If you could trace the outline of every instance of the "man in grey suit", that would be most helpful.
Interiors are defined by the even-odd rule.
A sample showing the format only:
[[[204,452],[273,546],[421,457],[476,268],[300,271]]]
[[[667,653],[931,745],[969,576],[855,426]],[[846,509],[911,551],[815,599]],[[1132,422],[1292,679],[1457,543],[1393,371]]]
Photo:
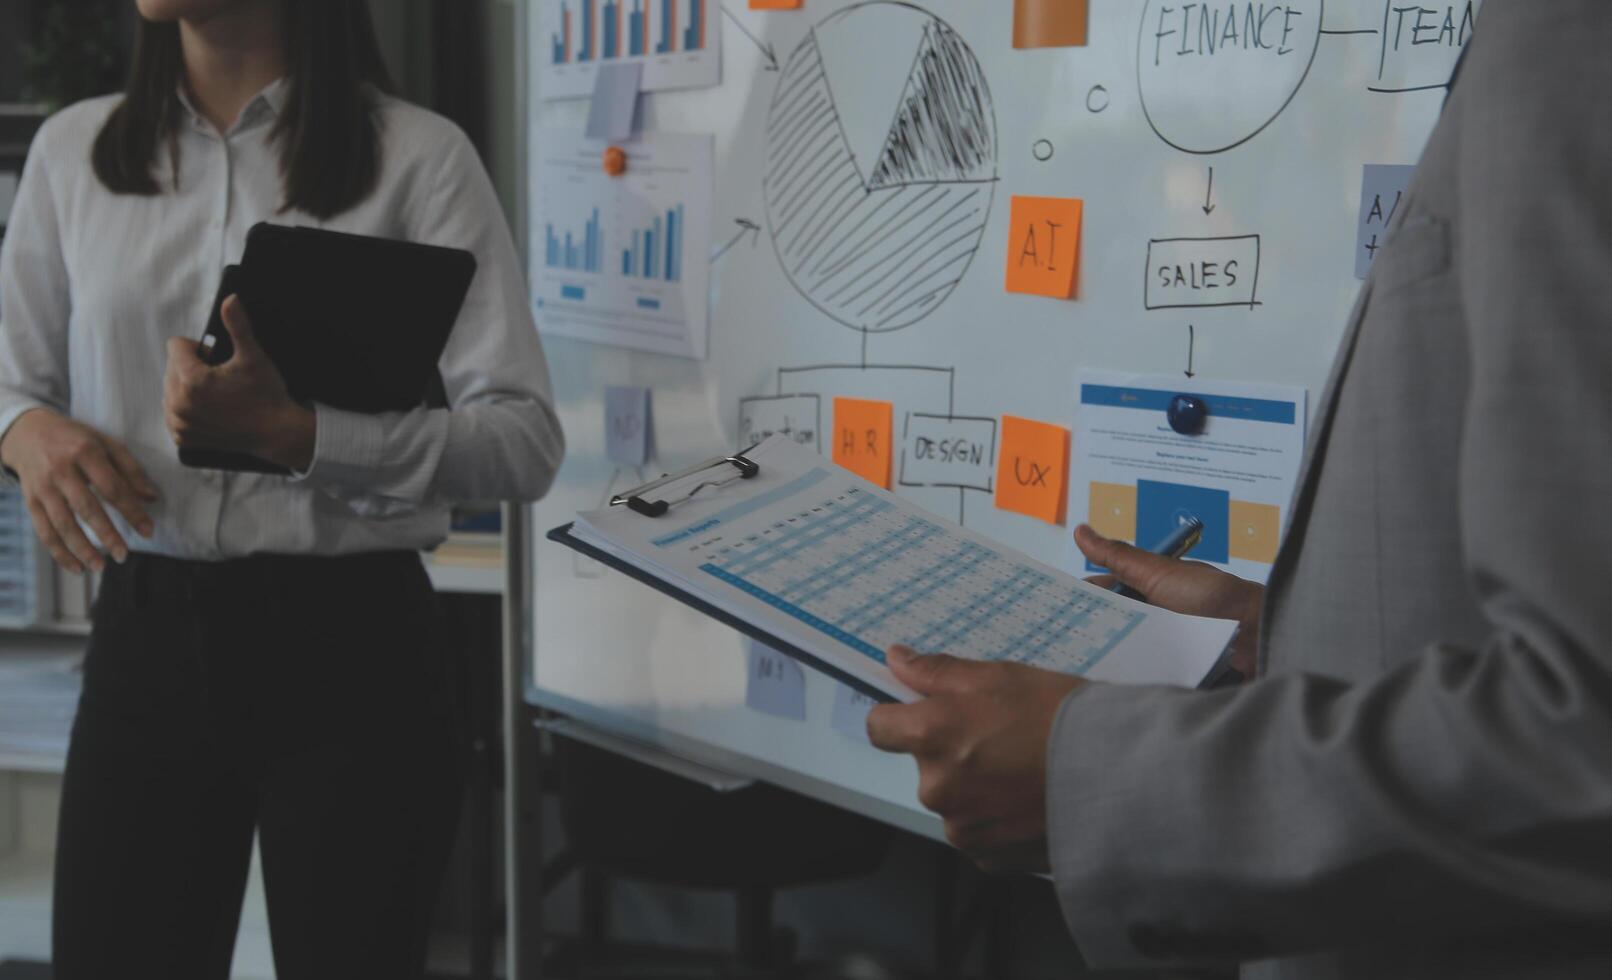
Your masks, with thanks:
[[[1244,621],[1243,658],[1259,677],[1235,689],[1210,692],[1086,683],[1028,668],[893,651],[893,668],[928,700],[874,709],[868,727],[877,745],[917,755],[923,802],[945,817],[949,837],[988,868],[1051,869],[1071,932],[1094,966],[1246,962],[1245,975],[1268,977],[1612,977],[1612,421],[1612,3],[1607,0],[1488,0],[1459,80],[1426,151],[1394,234],[1364,287],[1317,415],[1282,550],[1265,590],[1202,565],[1161,559],[1079,529],[1081,549],[1162,606]]]

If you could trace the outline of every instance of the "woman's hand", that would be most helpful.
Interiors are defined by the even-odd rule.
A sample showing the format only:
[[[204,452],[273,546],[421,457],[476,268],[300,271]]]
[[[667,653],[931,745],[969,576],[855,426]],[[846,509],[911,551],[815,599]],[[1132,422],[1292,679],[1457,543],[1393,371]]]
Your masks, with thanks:
[[[123,443],[48,409],[34,409],[18,417],[0,442],[0,460],[17,473],[36,535],[59,565],[77,574],[88,567],[98,572],[105,568],[105,559],[80,526],[82,519],[119,564],[127,559],[128,547],[102,506],[109,503],[142,537],[151,537],[155,527],[144,505],[157,499],[156,488]]]
[[[183,338],[170,339],[164,398],[166,424],[178,448],[244,452],[295,470],[306,470],[312,461],[315,441],[315,413],[291,399],[280,372],[256,341],[245,307],[238,296],[230,296],[221,307],[222,319],[235,347],[232,358],[221,365],[211,366],[202,361],[198,342]]]
[[[1231,649],[1230,665],[1249,678],[1255,675],[1260,619],[1264,598],[1264,587],[1202,563],[1164,557],[1100,535],[1087,525],[1081,525],[1075,532],[1076,544],[1088,559],[1112,573],[1088,580],[1107,588],[1117,580],[1141,593],[1150,604],[1179,613],[1238,621],[1241,625]]]

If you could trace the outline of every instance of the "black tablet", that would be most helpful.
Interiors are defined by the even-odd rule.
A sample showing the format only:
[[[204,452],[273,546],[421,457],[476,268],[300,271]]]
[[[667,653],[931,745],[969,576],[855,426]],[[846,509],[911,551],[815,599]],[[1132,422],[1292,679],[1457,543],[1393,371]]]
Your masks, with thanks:
[[[476,271],[475,258],[469,251],[331,231],[260,223],[250,230],[241,263],[226,269],[204,338],[211,338],[211,362],[224,363],[234,353],[218,309],[232,292],[240,295],[260,344],[281,372],[292,396],[298,400],[367,414],[410,410],[428,402],[441,388],[437,366]],[[242,453],[181,450],[181,462],[194,467],[285,473],[284,468]]]

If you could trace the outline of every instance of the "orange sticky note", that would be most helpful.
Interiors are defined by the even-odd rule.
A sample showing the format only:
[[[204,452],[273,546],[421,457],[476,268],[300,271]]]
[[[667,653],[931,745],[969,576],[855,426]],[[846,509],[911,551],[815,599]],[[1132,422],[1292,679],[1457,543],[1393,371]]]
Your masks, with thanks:
[[[800,9],[803,0],[749,0],[749,9],[776,10]]]
[[[1270,564],[1274,564],[1279,544],[1281,513],[1277,506],[1231,500],[1229,507],[1229,553],[1232,558]]]
[[[833,461],[865,479],[887,489],[891,484],[892,460],[893,405],[887,402],[835,397],[834,404]]]
[[[1075,295],[1079,262],[1083,200],[1075,199],[1014,196],[1012,200],[1006,276],[1006,291],[1069,299]]]
[[[1087,45],[1088,15],[1088,0],[1015,0],[1013,46],[1017,49],[1049,47],[1082,46]]]
[[[1056,425],[1012,416],[1003,416],[1002,423],[995,501],[998,508],[1028,515],[1053,524],[1063,524],[1066,499],[1070,437],[1069,430]]]
[[[1087,523],[1100,534],[1106,537],[1131,542],[1136,539],[1138,489],[1135,484],[1124,485],[1093,481],[1089,487]]]

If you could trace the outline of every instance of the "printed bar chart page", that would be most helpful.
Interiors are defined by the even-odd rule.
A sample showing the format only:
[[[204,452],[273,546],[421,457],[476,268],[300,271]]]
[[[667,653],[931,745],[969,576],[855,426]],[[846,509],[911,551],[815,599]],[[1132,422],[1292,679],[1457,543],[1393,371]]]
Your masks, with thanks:
[[[541,7],[546,48],[540,65],[539,94],[545,99],[586,97],[592,94],[599,64],[640,60],[644,65],[641,86],[646,92],[720,85],[720,7],[715,0],[543,0]]]
[[[904,701],[915,698],[885,668],[885,649],[896,643],[977,660],[1017,662],[1105,681],[1195,686],[1206,676],[1230,642],[1235,623],[1181,616],[1117,596],[944,520],[847,472],[780,434],[748,454],[761,468],[754,478],[703,489],[687,500],[680,499],[713,473],[655,491],[674,506],[659,519],[618,507],[587,513],[576,524],[575,535],[800,648],[828,664]]]
[[[532,280],[537,323],[542,332],[623,347],[696,358],[704,358],[708,315],[709,237],[713,146],[710,137],[693,135],[658,135],[622,145],[630,161],[625,175],[612,178],[600,165],[607,144],[571,131],[544,130],[533,175],[533,196],[542,221],[531,228]]]

